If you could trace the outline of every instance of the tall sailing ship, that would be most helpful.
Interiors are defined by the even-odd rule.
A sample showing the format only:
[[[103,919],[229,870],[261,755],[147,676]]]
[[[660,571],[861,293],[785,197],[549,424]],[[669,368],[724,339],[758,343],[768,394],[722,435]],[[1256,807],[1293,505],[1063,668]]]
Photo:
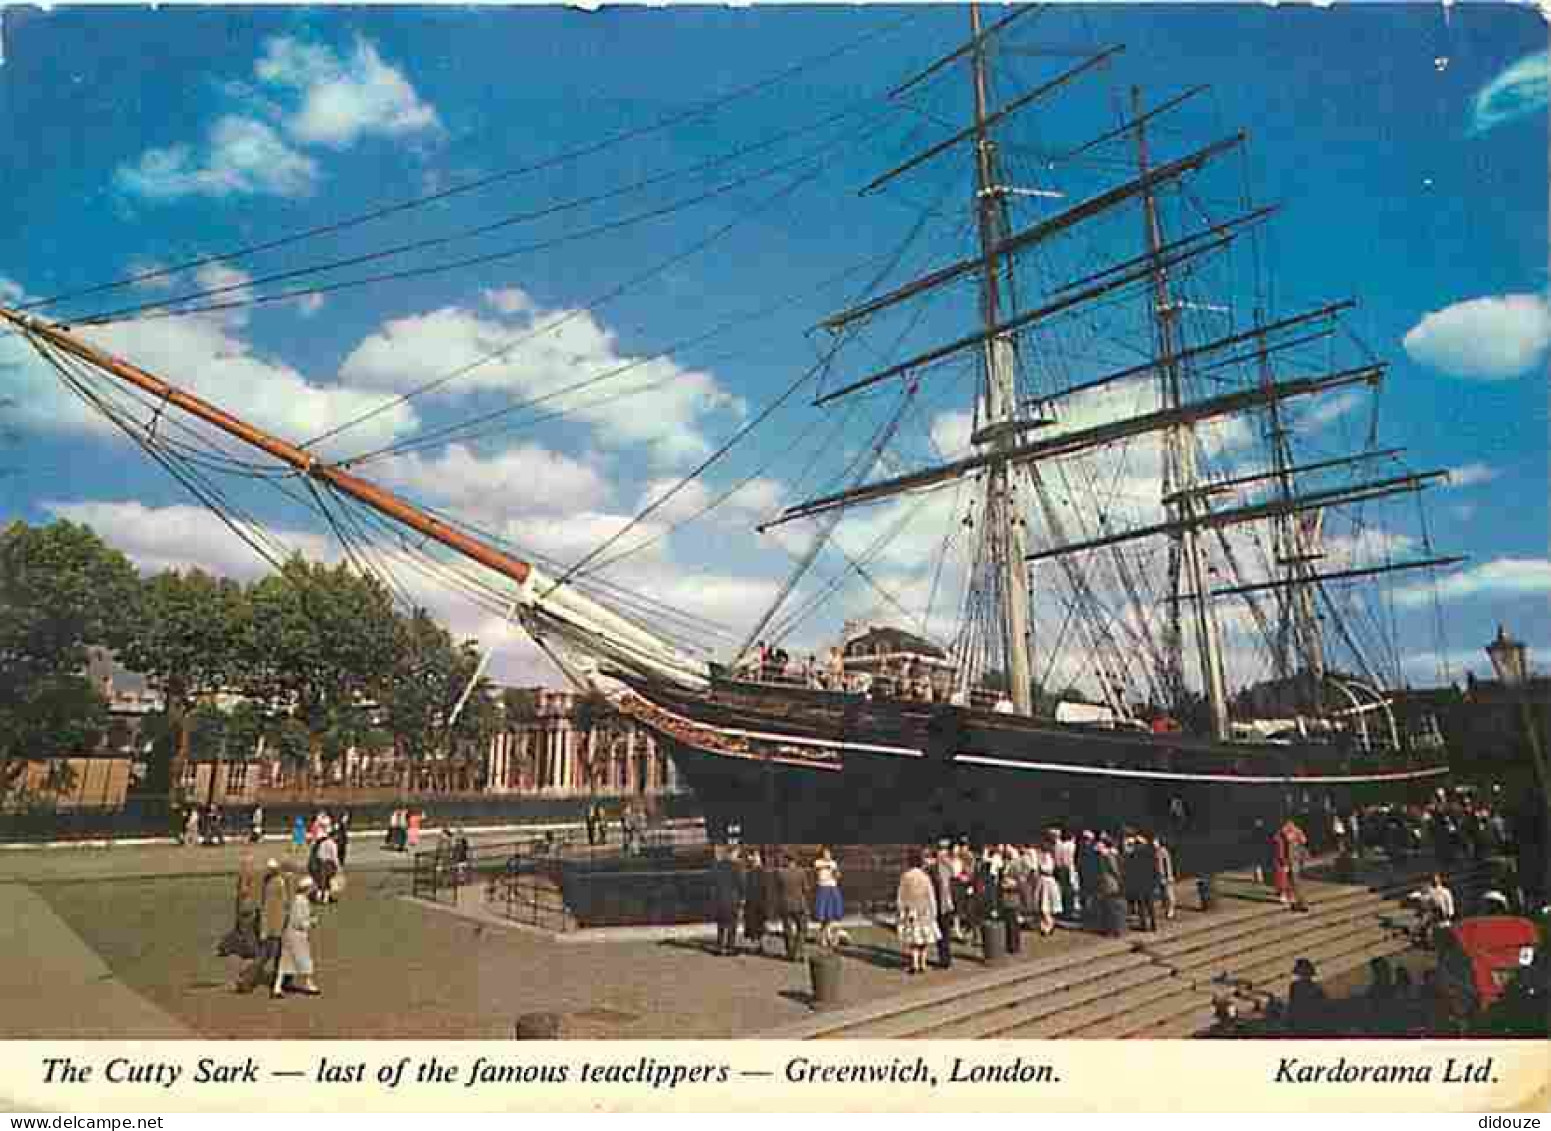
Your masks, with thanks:
[[[948,834],[1019,840],[1054,822],[1153,825],[1188,840],[1236,840],[1257,821],[1430,791],[1448,771],[1437,729],[1395,707],[1396,672],[1356,625],[1363,588],[1404,570],[1430,572],[1459,562],[1414,539],[1385,541],[1366,514],[1374,503],[1412,499],[1444,473],[1406,470],[1371,430],[1356,451],[1307,452],[1319,408],[1378,390],[1386,366],[1368,357],[1342,361],[1344,301],[1273,314],[1264,285],[1250,281],[1248,310],[1235,304],[1228,250],[1253,246],[1278,210],[1237,198],[1225,216],[1207,178],[1244,152],[1247,136],[1236,132],[1174,155],[1171,117],[1204,92],[1199,86],[1151,104],[1134,88],[1115,104],[1113,128],[1056,147],[1024,145],[1015,128],[1104,74],[1121,48],[1093,51],[1016,97],[994,104],[993,62],[1033,9],[1018,9],[989,24],[969,8],[969,40],[890,93],[903,105],[921,88],[961,90],[962,126],[931,120],[939,139],[861,187],[867,197],[928,174],[967,193],[964,252],[906,281],[883,286],[823,320],[826,374],[847,373],[814,398],[818,412],[840,411],[858,398],[894,397],[881,425],[837,489],[782,508],[760,530],[807,522],[809,537],[779,598],[735,652],[716,663],[577,583],[573,569],[540,567],[296,444],[274,437],[32,313],[0,311],[70,381],[87,371],[140,389],[157,411],[127,425],[154,436],[159,414],[176,410],[258,449],[337,497],[355,502],[507,580],[512,613],[574,684],[605,697],[657,736],[704,807],[714,834],[768,842],[908,843]],[[877,678],[860,688],[838,662],[798,678],[750,658],[844,521],[893,506],[905,517],[935,506],[963,560],[955,622],[942,632],[937,679]],[[923,386],[955,368],[971,378],[957,447],[924,466],[902,467],[888,447]],[[942,340],[870,370],[846,350],[894,321],[914,329],[923,307],[944,297],[970,319]],[[1076,712],[1050,695],[1062,678],[1090,704]],[[1254,686],[1235,666],[1253,655],[1262,676]],[[1139,481],[1159,497],[1126,495]]]

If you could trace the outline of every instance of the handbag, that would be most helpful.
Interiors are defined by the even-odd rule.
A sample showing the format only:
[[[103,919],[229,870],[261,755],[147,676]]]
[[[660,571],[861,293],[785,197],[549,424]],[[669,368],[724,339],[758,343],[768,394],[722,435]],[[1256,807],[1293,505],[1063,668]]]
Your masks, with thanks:
[[[259,940],[251,922],[246,919],[233,927],[222,939],[217,947],[217,954],[222,957],[235,956],[250,960],[258,956]]]

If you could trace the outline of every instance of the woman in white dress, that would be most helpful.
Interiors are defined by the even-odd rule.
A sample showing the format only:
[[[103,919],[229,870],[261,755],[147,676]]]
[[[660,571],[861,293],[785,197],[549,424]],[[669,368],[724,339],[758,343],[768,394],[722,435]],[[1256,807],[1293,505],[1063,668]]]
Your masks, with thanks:
[[[925,869],[926,863],[924,856],[918,856],[910,867],[902,874],[897,893],[898,930],[902,948],[909,960],[908,974],[925,973],[927,950],[941,938],[938,923],[938,908],[934,886]]]
[[[310,997],[321,994],[313,979],[314,967],[310,944],[310,935],[313,925],[312,908],[310,894],[315,882],[309,877],[304,877],[296,884],[296,891],[291,900],[281,941],[281,956],[278,964],[273,993],[279,996],[287,978],[292,979],[292,988]]]
[[[1036,861],[1037,877],[1035,883],[1035,900],[1041,936],[1049,936],[1055,930],[1055,918],[1062,912],[1062,898],[1059,884],[1055,877],[1056,865],[1053,834],[1047,833],[1045,843],[1036,848]]]

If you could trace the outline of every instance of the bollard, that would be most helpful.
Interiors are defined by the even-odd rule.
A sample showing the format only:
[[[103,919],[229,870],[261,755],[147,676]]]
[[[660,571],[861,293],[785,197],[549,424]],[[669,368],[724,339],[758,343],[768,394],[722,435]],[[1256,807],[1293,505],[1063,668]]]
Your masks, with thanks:
[[[839,955],[829,950],[822,950],[808,958],[811,982],[811,1004],[813,1009],[820,1010],[836,1005],[840,1000],[841,978],[841,960]]]
[[[981,938],[984,961],[989,965],[1002,961],[1006,955],[1006,928],[1000,920],[987,920],[981,924]]]
[[[1215,901],[1212,876],[1208,874],[1199,878],[1196,883],[1200,904],[1200,909],[1204,912],[1211,909]]]
[[[560,1014],[547,1012],[540,1012],[520,1015],[515,1024],[514,1039],[525,1040],[552,1040],[560,1038]]]

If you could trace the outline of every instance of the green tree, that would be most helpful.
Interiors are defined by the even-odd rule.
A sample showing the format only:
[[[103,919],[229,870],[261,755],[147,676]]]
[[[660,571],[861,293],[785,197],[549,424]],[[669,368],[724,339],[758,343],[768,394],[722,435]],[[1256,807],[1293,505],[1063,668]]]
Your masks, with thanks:
[[[481,678],[454,719],[453,714],[478,669],[479,656],[472,642],[455,645],[449,633],[422,609],[416,609],[409,617],[400,619],[395,659],[382,695],[383,723],[401,753],[413,762],[442,757],[456,760],[464,777],[477,777],[486,746],[501,724],[501,712],[488,693],[488,682]]]
[[[192,741],[190,721],[199,700],[240,685],[243,667],[242,632],[249,615],[246,595],[239,583],[192,569],[185,572],[165,571],[142,582],[135,630],[119,657],[128,668],[143,674],[162,695],[172,739],[168,769],[169,800],[177,803]]]
[[[243,636],[244,681],[249,693],[267,702],[285,705],[308,733],[309,764],[315,772],[321,768],[326,735],[345,720],[347,712],[376,695],[394,664],[399,622],[386,589],[373,578],[360,576],[344,565],[330,567],[306,561],[298,556],[288,561],[280,573],[264,578],[249,590],[250,613]]]
[[[88,663],[90,646],[121,647],[134,620],[137,574],[127,558],[101,541],[87,526],[58,521],[42,528],[15,521],[0,534],[0,797],[4,797],[20,778],[23,756],[52,758],[94,745],[106,722],[106,703],[82,674]]]

